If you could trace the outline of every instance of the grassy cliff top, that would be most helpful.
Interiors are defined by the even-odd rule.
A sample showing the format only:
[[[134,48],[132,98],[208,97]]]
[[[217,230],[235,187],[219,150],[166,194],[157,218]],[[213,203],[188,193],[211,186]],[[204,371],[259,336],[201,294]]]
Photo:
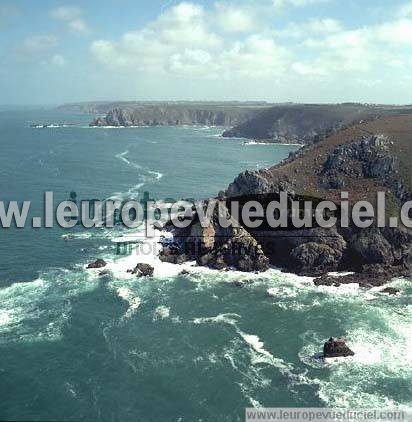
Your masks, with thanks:
[[[300,153],[296,159],[286,161],[273,167],[268,170],[270,177],[273,181],[287,181],[292,184],[294,190],[298,194],[336,201],[340,201],[340,191],[349,191],[351,201],[367,200],[373,203],[376,198],[376,191],[384,191],[388,193],[389,200],[395,204],[400,204],[388,187],[382,185],[379,178],[369,178],[345,177],[345,187],[341,189],[333,189],[322,187],[320,180],[320,174],[328,157],[339,147],[343,145],[348,145],[371,135],[382,135],[388,138],[388,154],[398,159],[398,172],[395,176],[412,192],[412,114],[404,114],[395,116],[383,117],[373,120],[359,123],[349,128],[341,130],[323,141],[306,148]]]

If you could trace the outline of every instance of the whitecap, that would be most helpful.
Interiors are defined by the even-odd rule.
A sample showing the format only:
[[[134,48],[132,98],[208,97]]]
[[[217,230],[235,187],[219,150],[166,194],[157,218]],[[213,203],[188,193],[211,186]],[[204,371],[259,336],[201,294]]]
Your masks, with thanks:
[[[170,308],[162,305],[163,306],[159,306],[155,309],[153,317],[153,321],[155,321],[161,319],[166,319],[170,317]]]
[[[233,313],[226,313],[211,317],[202,317],[194,318],[192,322],[195,324],[201,324],[216,323],[221,324],[219,323],[224,323],[232,325],[236,324],[237,320],[241,318],[239,314]]]
[[[128,165],[138,170],[140,170],[142,167],[138,164],[129,160],[127,157],[129,154],[129,150],[126,150],[116,155],[116,157]]]
[[[117,294],[118,296],[129,304],[129,306],[126,312],[123,316],[123,319],[128,319],[134,315],[142,303],[142,299],[134,294],[131,290],[125,287],[119,287],[117,290]]]
[[[71,308],[71,298],[82,292],[93,290],[97,285],[96,275],[91,272],[86,272],[80,268],[76,271],[60,270],[50,270],[46,272],[39,278],[29,282],[15,283],[7,287],[0,289],[0,330],[2,342],[26,341],[30,342],[40,340],[46,340],[51,341],[60,339],[62,328],[70,316]]]
[[[247,334],[238,329],[237,331],[243,340],[250,346],[251,350],[252,359],[251,361],[252,365],[260,364],[261,363],[265,363],[279,369],[283,372],[289,375],[291,374],[290,372],[293,368],[293,366],[287,363],[282,359],[274,356],[267,350],[264,347],[264,342],[257,335],[253,334]]]

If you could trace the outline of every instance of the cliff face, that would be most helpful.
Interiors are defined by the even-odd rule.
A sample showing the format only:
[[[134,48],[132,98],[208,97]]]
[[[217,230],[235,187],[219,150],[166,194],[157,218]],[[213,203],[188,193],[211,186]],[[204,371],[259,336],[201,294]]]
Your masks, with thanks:
[[[222,270],[231,267],[245,272],[262,271],[266,271],[269,267],[269,260],[263,252],[261,247],[256,239],[234,220],[231,216],[228,209],[224,206],[216,208],[208,226],[203,228],[196,215],[192,224],[187,228],[175,230],[174,235],[175,240],[179,246],[173,246],[165,247],[160,255],[160,259],[165,262],[177,263],[181,263],[188,260],[197,260],[198,264],[203,266],[207,266],[214,269]],[[219,225],[219,214],[232,223],[229,227],[223,227]],[[207,202],[204,202],[204,209],[205,213],[207,208]],[[232,252],[237,250],[237,254]]]
[[[375,205],[377,192],[386,192],[387,216],[396,216],[403,202],[412,198],[410,159],[412,152],[410,137],[412,130],[412,116],[396,116],[362,123],[340,131],[325,140],[302,149],[278,165],[263,171],[241,173],[221,196],[229,204],[234,200],[242,202],[245,198],[258,200],[265,207],[266,198],[276,198],[283,190],[291,200],[311,199],[315,202],[322,200],[329,200],[339,204],[341,190],[348,191],[350,204],[364,199]],[[393,277],[410,275],[412,271],[412,232],[404,227],[394,228],[379,228],[375,226],[365,229],[360,229],[352,225],[345,227],[298,229],[293,227],[286,229],[272,229],[268,226],[255,229],[243,228],[257,243],[270,264],[301,275],[317,276],[316,284],[335,284],[357,282],[366,286],[383,284]],[[327,274],[336,271],[348,271],[357,273],[346,277],[333,278]],[[183,234],[182,243],[186,242]],[[211,245],[212,252],[216,249]]]
[[[222,126],[226,127],[233,126],[252,118],[263,109],[260,107],[225,106],[221,105],[198,106],[186,105],[148,105],[135,107],[117,108],[109,111],[106,116],[95,119],[90,126],[155,126],[162,125],[166,126],[183,125],[193,125]]]
[[[341,129],[346,126],[365,119],[370,118],[378,114],[378,109],[361,105],[347,104],[349,105],[288,105],[276,106],[262,112],[251,119],[224,132],[223,137],[242,137],[269,142],[280,143],[286,143],[307,144],[315,142]]]

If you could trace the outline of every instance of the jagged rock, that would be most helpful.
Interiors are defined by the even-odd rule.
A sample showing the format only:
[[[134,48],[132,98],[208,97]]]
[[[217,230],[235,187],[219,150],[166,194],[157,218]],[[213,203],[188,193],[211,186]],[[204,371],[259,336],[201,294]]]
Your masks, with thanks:
[[[340,265],[347,247],[347,243],[341,234],[339,234],[335,228],[328,229],[318,228],[300,229],[265,231],[250,231],[253,236],[259,236],[259,240],[265,254],[269,259],[272,265],[279,266],[287,270],[304,275],[319,275],[329,271],[336,271]],[[307,244],[312,244],[308,246],[303,246]],[[315,245],[323,245],[320,247]]]
[[[159,255],[159,259],[163,262],[170,263],[178,265],[182,264],[188,260],[188,258],[184,253],[183,254],[178,246],[179,245],[173,245],[169,246],[165,246]]]
[[[242,173],[230,184],[226,192],[226,197],[235,197],[243,195],[256,194],[262,194],[272,192],[274,191],[272,184],[269,181],[271,176],[264,170],[260,171],[253,172],[247,171]]]
[[[90,269],[97,269],[105,267],[108,264],[102,259],[97,259],[96,261],[89,264],[88,264],[87,268]]]
[[[391,287],[388,287],[384,289],[380,292],[395,296],[400,294],[402,292],[399,289]]]
[[[132,273],[137,275],[139,277],[152,277],[154,272],[154,268],[151,265],[143,263],[139,263],[132,272]]]
[[[405,271],[405,267],[395,266],[372,265],[368,266],[365,266],[358,272],[342,276],[333,276],[326,274],[314,280],[314,284],[318,286],[324,285],[325,286],[334,286],[338,287],[345,284],[359,284],[360,286],[368,288],[381,286],[386,284],[391,279],[395,277],[399,277],[404,275]]]
[[[340,146],[328,155],[321,172],[321,183],[325,188],[336,189],[342,189],[345,185],[345,178],[358,179],[363,177],[368,178],[378,178],[388,180],[390,176],[396,173],[398,168],[398,160],[390,155],[388,148],[389,140],[385,137],[381,135],[370,135],[362,138],[351,143]]]
[[[317,274],[323,274],[327,272],[331,272],[337,270],[343,255],[342,251],[338,249],[335,249],[325,244],[311,242],[300,245],[291,252],[292,264],[296,268],[296,272],[300,274],[310,275]]]
[[[250,272],[256,271],[261,272],[266,271],[269,267],[269,261],[258,242],[242,227],[231,217],[225,204],[221,202],[220,207],[216,206],[210,224],[206,227],[202,227],[196,216],[190,227],[182,230],[175,229],[174,234],[175,240],[183,245],[181,249],[183,250],[188,259],[195,259],[199,265],[208,267],[219,270],[224,270],[228,268],[233,268],[241,271]],[[219,217],[224,218],[231,222],[230,227],[222,227],[219,223]],[[205,203],[203,208],[207,209],[207,203]]]
[[[354,238],[351,243],[352,247],[364,264],[393,264],[394,258],[391,245],[380,232],[378,229],[363,229]]]
[[[339,287],[342,285],[341,284],[338,280],[340,279],[337,277],[332,277],[325,274],[325,275],[322,276],[317,278],[314,280],[314,284],[317,286],[327,286],[331,287],[331,286],[335,287]]]
[[[324,358],[343,357],[354,356],[354,352],[348,347],[343,339],[335,338],[331,337],[324,345],[323,352]]]

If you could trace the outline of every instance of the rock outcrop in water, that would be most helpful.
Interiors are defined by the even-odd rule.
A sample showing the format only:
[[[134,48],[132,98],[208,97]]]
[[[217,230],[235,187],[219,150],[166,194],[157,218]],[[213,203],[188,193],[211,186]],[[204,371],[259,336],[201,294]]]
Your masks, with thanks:
[[[347,228],[338,224],[332,228],[317,227],[298,229],[293,227],[276,229],[266,226],[250,229],[240,223],[237,230],[223,229],[214,221],[213,226],[203,230],[195,219],[189,229],[174,231],[182,250],[189,249],[193,253],[184,255],[189,259],[196,258],[199,264],[219,269],[231,267],[244,271],[264,271],[270,264],[301,275],[316,276],[316,285],[337,285],[356,282],[365,286],[381,285],[394,277],[410,275],[412,266],[412,232],[403,226],[380,228],[375,224],[368,228],[360,229],[351,224]],[[377,192],[386,192],[387,213],[398,213],[403,200],[411,197],[411,173],[409,161],[412,151],[409,135],[412,131],[412,118],[408,116],[398,116],[362,123],[340,131],[323,141],[303,149],[280,164],[269,169],[256,172],[246,172],[238,176],[225,192],[220,194],[229,210],[231,201],[257,200],[265,207],[270,200],[277,199],[281,192],[285,192],[289,200],[303,201],[310,199],[315,204],[325,199],[337,203],[339,215],[340,189],[344,188],[350,195],[350,204],[364,199],[375,205]],[[226,252],[238,241],[245,245],[246,252],[234,257]],[[200,249],[191,249],[194,238],[204,240]],[[328,274],[337,271],[352,273],[341,278]]]
[[[130,272],[133,274],[137,275],[137,277],[152,277],[154,272],[154,268],[151,265],[143,263],[140,263],[136,265],[136,267]]]
[[[89,264],[88,264],[87,268],[90,269],[98,269],[103,268],[108,264],[102,259],[97,259],[97,260]]]
[[[345,357],[354,356],[355,353],[348,347],[343,339],[330,338],[324,345],[323,352],[323,357],[326,358]]]

